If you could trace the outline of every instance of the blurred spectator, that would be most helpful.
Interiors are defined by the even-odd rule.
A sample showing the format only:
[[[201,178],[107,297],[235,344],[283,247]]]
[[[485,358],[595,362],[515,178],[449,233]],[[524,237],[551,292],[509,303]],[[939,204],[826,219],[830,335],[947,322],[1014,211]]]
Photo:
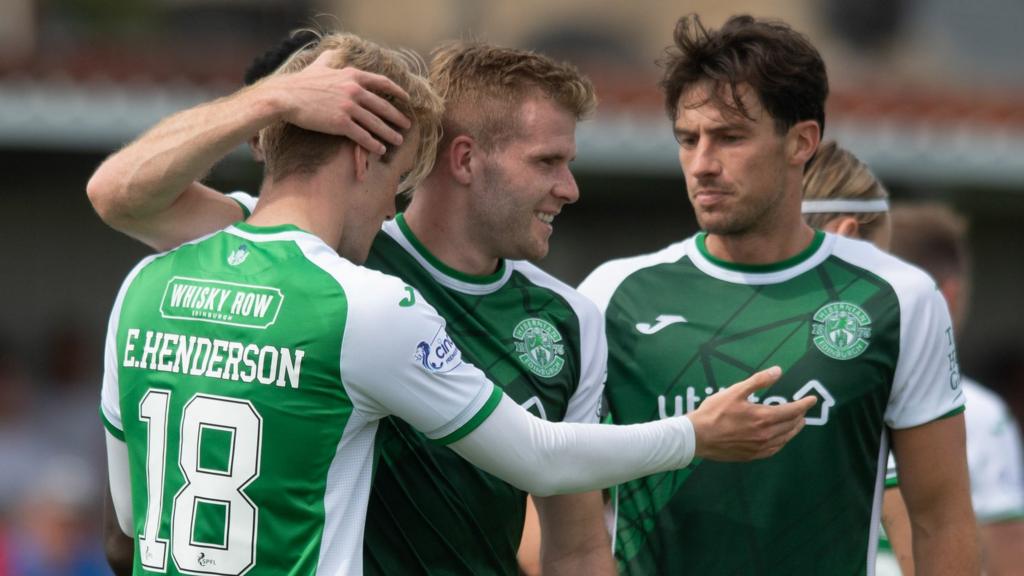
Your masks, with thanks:
[[[81,458],[73,456],[56,456],[42,462],[39,474],[18,506],[8,541],[8,573],[19,576],[97,576],[111,574],[96,535],[97,516],[95,506],[98,485],[94,480],[90,463]]]

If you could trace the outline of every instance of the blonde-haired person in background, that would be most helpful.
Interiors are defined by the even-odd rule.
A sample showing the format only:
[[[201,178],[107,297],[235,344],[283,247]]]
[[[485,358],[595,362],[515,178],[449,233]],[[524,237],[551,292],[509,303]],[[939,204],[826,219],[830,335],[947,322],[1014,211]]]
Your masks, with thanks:
[[[832,141],[823,142],[806,170],[802,181],[803,193],[802,211],[806,221],[811,227],[846,236],[868,240],[884,250],[888,249],[892,232],[887,191],[866,165],[850,152]]]
[[[383,447],[372,490],[361,482],[359,496],[369,496],[365,545],[355,559],[323,543],[322,556],[343,567],[329,573],[381,573],[514,574],[526,492],[535,493],[545,527],[545,568],[549,573],[598,574],[614,570],[602,523],[599,492],[559,498],[556,493],[599,488],[625,476],[643,474],[659,461],[673,468],[689,461],[685,418],[662,421],[657,428],[616,428],[579,424],[595,422],[604,368],[604,342],[597,310],[574,291],[525,261],[546,254],[553,218],[579,194],[568,166],[575,154],[575,123],[593,108],[593,89],[573,68],[532,53],[473,43],[457,43],[438,50],[429,75],[445,99],[444,140],[430,159],[435,165],[414,194],[409,211],[382,227],[380,218],[367,218],[356,227],[374,240],[366,267],[402,277],[400,296],[383,287],[376,296],[394,305],[374,319],[360,311],[360,318],[376,328],[344,341],[359,347],[342,356],[349,364],[373,363],[363,375],[385,390],[408,388],[407,409],[445,415],[452,406],[438,406],[427,390],[417,390],[417,378],[442,379],[457,402],[469,384],[488,377],[501,401],[489,417],[474,405],[459,414],[468,434],[463,439],[456,423],[433,429],[395,409],[394,413],[414,426],[386,418],[372,418],[377,434],[367,446]],[[762,372],[688,416],[701,443],[699,453],[743,459],[772,455],[799,430],[812,398],[783,407],[754,406],[744,400],[749,393],[774,381],[779,374]],[[174,242],[181,229],[198,236],[243,216],[239,204],[202,221],[207,231],[191,223],[210,207],[226,204],[223,196],[205,196],[177,211],[145,208],[160,186],[132,186],[135,218],[116,220],[128,234],[157,246]],[[292,151],[290,139],[264,130],[258,143],[271,185],[281,170],[305,171],[321,152],[316,145]],[[395,316],[426,308],[425,299],[436,305],[444,321],[415,346],[404,337],[418,326]],[[147,155],[155,143],[147,136],[125,151],[135,165],[187,163],[190,151],[181,147],[156,158]],[[258,206],[253,197],[238,193],[233,198],[259,216],[278,204],[265,185]],[[177,120],[177,133],[204,140],[203,123]],[[224,149],[247,139],[252,132],[236,128],[215,142]],[[98,185],[89,189],[93,203],[107,206],[111,190]],[[476,466],[466,465],[437,443],[439,434]],[[357,513],[348,518],[345,530],[359,530],[359,545],[365,517]],[[540,419],[524,420],[521,405],[544,419],[577,422],[549,424]],[[191,171],[190,178],[174,182],[180,195],[200,173]],[[486,436],[495,431],[508,443],[497,447]],[[279,73],[253,85],[256,91],[281,77]],[[703,415],[725,423],[705,430]],[[254,258],[240,253],[233,259],[240,267]],[[473,446],[486,445],[489,457],[479,458]],[[318,210],[318,218],[335,218],[331,210]],[[646,451],[659,443],[664,450],[660,456]],[[124,163],[124,150],[107,162]],[[381,357],[399,346],[398,356]],[[359,384],[354,374],[345,383]]]
[[[965,375],[962,379],[967,402],[966,421],[967,453],[972,502],[977,520],[982,554],[982,569],[987,576],[1010,576],[1024,574],[1024,468],[1020,430],[1005,402],[994,392]],[[924,269],[934,278],[950,308],[955,336],[959,336],[967,319],[972,288],[966,221],[948,206],[936,203],[895,205],[891,212],[893,227],[891,250],[893,254]],[[906,509],[899,486],[900,479],[894,467],[888,476],[883,518],[890,521],[885,525],[904,576],[915,574],[910,551],[911,524],[906,518]]]

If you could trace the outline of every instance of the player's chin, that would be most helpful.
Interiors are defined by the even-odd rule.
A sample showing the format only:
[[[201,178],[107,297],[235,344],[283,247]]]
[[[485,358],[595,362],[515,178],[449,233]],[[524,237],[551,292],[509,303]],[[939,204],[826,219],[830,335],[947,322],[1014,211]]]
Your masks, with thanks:
[[[549,252],[549,241],[545,238],[543,239],[536,239],[527,246],[524,251],[524,255],[520,259],[535,261],[543,259]]]

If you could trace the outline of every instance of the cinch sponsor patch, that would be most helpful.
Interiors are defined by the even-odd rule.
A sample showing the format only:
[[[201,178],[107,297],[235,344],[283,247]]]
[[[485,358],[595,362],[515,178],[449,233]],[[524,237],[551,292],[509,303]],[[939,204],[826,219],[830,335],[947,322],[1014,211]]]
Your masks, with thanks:
[[[461,352],[442,327],[429,342],[424,340],[418,343],[413,357],[416,362],[429,372],[445,373],[455,369],[462,364]]]
[[[264,329],[272,325],[277,319],[284,297],[282,292],[277,288],[184,277],[175,277],[168,281],[161,303],[160,311],[163,318],[196,321]]]

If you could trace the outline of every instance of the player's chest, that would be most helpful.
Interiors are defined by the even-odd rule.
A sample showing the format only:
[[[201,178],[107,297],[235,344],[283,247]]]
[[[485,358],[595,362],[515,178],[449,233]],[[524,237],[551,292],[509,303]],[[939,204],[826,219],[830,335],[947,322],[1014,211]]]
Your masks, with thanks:
[[[485,296],[472,296],[447,290],[439,291],[431,301],[447,321],[449,334],[466,359],[478,367],[511,398],[542,418],[560,420],[579,381],[580,353],[579,323],[574,313],[561,299],[547,291],[528,288],[502,290]]]
[[[768,404],[783,404],[808,395],[819,396],[818,418],[828,420],[828,411],[853,403],[868,402],[874,406],[888,396],[898,352],[898,311],[884,299],[866,297],[854,298],[824,291],[771,290],[720,286],[671,295],[653,293],[616,302],[608,308],[609,366],[608,397],[619,416],[630,413],[632,422],[692,412],[705,398],[761,369],[777,364],[785,371],[779,382],[751,400]]]

